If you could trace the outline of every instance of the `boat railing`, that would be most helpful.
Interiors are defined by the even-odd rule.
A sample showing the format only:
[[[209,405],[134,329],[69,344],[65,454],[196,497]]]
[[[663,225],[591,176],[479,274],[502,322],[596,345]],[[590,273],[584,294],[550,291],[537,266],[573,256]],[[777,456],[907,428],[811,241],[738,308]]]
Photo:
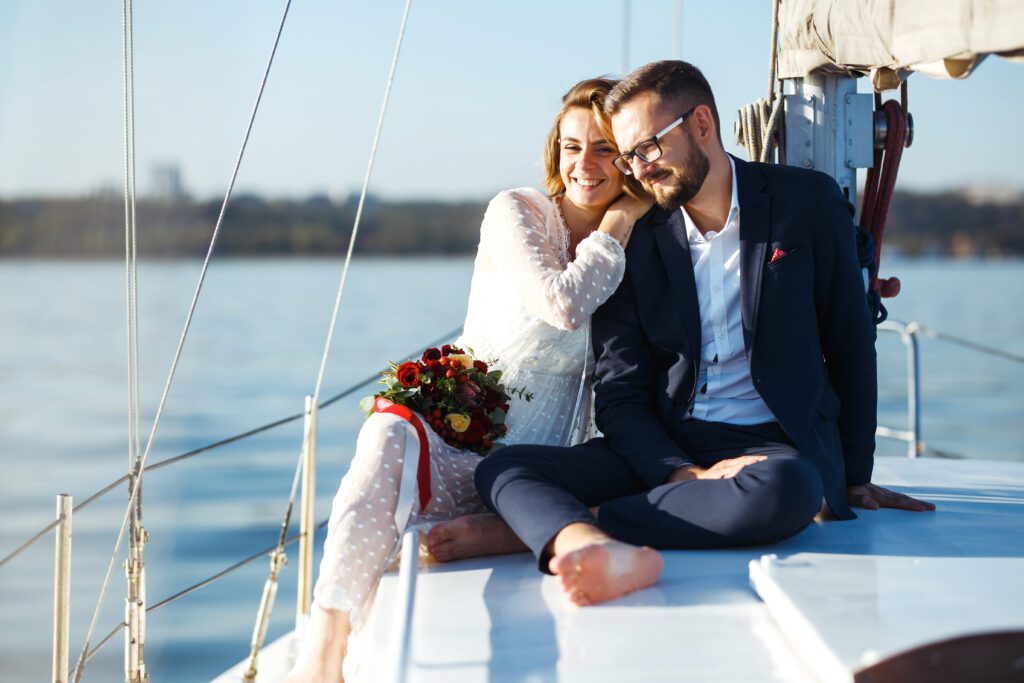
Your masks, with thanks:
[[[944,341],[984,354],[1024,364],[1024,356],[936,330],[914,321],[908,322],[893,320],[886,320],[878,325],[878,331],[897,333],[906,349],[907,379],[907,428],[903,429],[880,425],[876,428],[876,436],[883,438],[905,442],[907,446],[907,458],[916,458],[924,454],[950,459],[964,459],[965,456],[928,446],[922,437],[921,421],[920,368],[919,337],[923,336]]]
[[[906,349],[907,369],[907,429],[899,429],[880,425],[875,435],[908,443],[907,457],[914,458],[926,455],[948,458],[960,458],[964,456],[926,446],[921,433],[921,414],[919,337],[924,336],[949,342],[985,354],[1024,364],[1024,356],[945,333],[917,323],[891,320],[879,325],[878,330],[898,334]],[[57,517],[0,560],[0,569],[57,528],[57,542],[64,546],[55,575],[60,582],[67,572],[67,543],[72,515],[84,509],[127,481],[130,475],[124,475],[86,498],[75,506],[70,506],[70,497],[59,496],[60,512]],[[162,469],[291,423],[308,416],[313,411],[308,403],[305,411],[284,417],[180,454],[146,465],[144,472]],[[261,549],[229,566],[146,607],[147,614],[209,586],[252,563],[273,553],[280,545],[276,544]],[[375,373],[320,402],[316,409],[326,408],[354,394],[379,379],[381,373]],[[287,536],[281,546],[289,546],[313,535],[327,525],[327,518],[313,524],[310,519],[300,531]],[[84,664],[127,625],[123,620],[86,652],[80,664]],[[406,649],[412,617],[409,611],[396,620],[397,642]],[[308,602],[311,576],[299,578],[297,605]],[[461,330],[459,326],[407,356],[412,357],[424,349],[455,338]],[[402,590],[414,592],[415,570],[407,569],[400,580],[401,585],[413,583]],[[312,491],[308,491],[300,507],[304,510],[312,510]],[[302,571],[310,575],[313,567],[307,562]],[[416,557],[415,549],[407,553],[403,548],[403,556]],[[67,650],[65,644],[58,649]]]
[[[69,549],[71,521],[73,516],[128,481],[130,475],[124,475],[87,497],[77,505],[71,506],[71,496],[58,495],[58,513],[55,519],[47,524],[0,560],[1,568],[29,549],[53,530],[57,530],[58,548],[64,548],[63,552],[58,552],[57,577],[69,575]],[[300,420],[310,414],[311,406],[307,403],[305,411],[284,417],[188,451],[147,465],[143,469],[144,473],[165,468]],[[203,579],[145,608],[148,614],[215,583],[221,579],[274,552],[279,547],[275,544],[262,549]],[[322,401],[317,406],[317,410],[331,406],[376,382],[381,376],[382,369]],[[81,663],[86,664],[102,647],[128,625],[123,620],[86,652]],[[419,355],[425,349],[456,338],[463,329],[459,326],[412,352],[409,357]],[[312,534],[304,530],[287,536],[283,545],[289,546]],[[298,591],[307,595],[310,588],[310,577],[306,576],[304,582],[300,576]],[[326,526],[328,518],[311,525],[313,534]],[[299,506],[304,510],[312,510],[312,494]],[[300,604],[306,602],[301,594],[296,601]],[[67,615],[61,614],[58,621],[64,622]],[[311,566],[302,568],[311,575]],[[59,599],[57,604],[67,604]],[[60,629],[55,628],[55,638]],[[74,680],[74,668],[70,678]]]

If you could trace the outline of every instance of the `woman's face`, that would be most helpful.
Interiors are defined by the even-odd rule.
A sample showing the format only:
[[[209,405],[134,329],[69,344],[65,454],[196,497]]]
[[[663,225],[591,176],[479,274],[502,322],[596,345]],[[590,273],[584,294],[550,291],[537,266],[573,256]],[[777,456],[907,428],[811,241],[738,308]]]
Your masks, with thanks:
[[[594,114],[588,109],[575,107],[565,112],[559,127],[559,170],[565,189],[565,198],[580,208],[604,210],[622,193],[622,176],[612,163],[619,152],[613,140],[609,140],[603,132]]]

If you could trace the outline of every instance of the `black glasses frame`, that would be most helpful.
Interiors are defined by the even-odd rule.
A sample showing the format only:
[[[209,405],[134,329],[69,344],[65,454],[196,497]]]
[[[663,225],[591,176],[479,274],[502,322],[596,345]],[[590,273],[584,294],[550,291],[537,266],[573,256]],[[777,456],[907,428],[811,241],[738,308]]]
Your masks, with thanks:
[[[695,105],[688,110],[659,132],[641,141],[631,150],[616,157],[613,161],[613,165],[624,175],[633,175],[632,165],[633,159],[637,158],[644,162],[653,162],[662,156],[663,151],[658,141],[675,128],[683,123],[690,114],[700,105]],[[654,153],[646,154],[641,152],[639,148],[654,144]]]

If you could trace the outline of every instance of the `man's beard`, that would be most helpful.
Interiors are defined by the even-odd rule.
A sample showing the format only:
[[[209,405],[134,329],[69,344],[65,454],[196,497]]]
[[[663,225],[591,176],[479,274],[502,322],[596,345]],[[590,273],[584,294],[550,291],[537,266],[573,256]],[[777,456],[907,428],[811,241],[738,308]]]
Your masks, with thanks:
[[[686,156],[684,168],[669,166],[664,168],[675,181],[667,183],[663,181],[657,185],[646,187],[648,191],[653,194],[657,203],[661,208],[671,211],[679,208],[693,199],[701,189],[710,169],[710,161],[706,154],[696,146],[690,137],[690,146]]]

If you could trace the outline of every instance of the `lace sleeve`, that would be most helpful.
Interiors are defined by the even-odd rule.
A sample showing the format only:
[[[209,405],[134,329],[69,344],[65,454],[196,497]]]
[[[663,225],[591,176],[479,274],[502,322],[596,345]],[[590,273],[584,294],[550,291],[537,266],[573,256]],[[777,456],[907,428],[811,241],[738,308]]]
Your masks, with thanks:
[[[503,277],[521,293],[523,302],[530,313],[556,328],[571,330],[577,329],[617,288],[623,276],[625,264],[624,251],[618,241],[604,233],[596,231],[577,244],[576,259],[563,266],[560,256],[562,248],[545,225],[551,212],[549,200],[534,189],[503,191],[490,202],[482,224],[480,249],[490,252]]]

